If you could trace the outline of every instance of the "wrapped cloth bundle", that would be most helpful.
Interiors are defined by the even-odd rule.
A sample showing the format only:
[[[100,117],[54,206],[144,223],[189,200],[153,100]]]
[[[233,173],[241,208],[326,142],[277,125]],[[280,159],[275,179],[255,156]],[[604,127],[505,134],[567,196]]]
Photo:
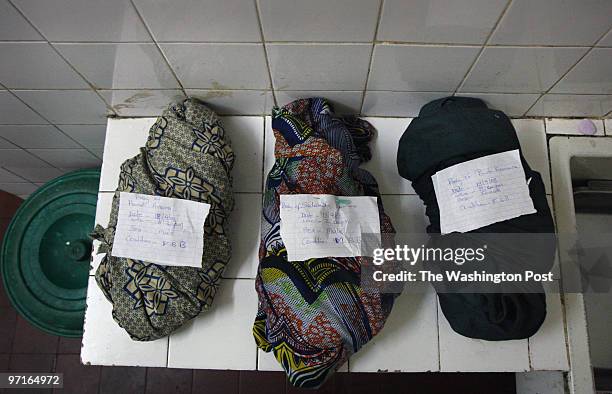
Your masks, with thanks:
[[[356,352],[382,329],[391,310],[396,295],[361,285],[362,257],[340,258],[314,258],[303,261],[288,261],[286,249],[280,234],[280,213],[279,202],[281,194],[328,194],[340,196],[377,196],[381,234],[393,234],[394,230],[389,218],[384,212],[376,181],[370,173],[360,168],[360,164],[372,158],[368,146],[375,130],[370,124],[360,119],[335,117],[329,104],[323,97],[297,100],[273,111],[272,127],[275,135],[275,163],[268,175],[264,194],[259,266],[256,281],[259,304],[253,331],[257,346],[265,352],[272,352],[295,387],[318,388],[333,372],[344,364],[350,355]]]
[[[125,161],[121,166],[119,182],[113,201],[109,224],[106,229],[96,225],[93,237],[102,242],[98,253],[106,253],[96,273],[96,280],[106,297],[113,305],[112,317],[134,340],[147,341],[166,336],[211,306],[219,285],[222,273],[231,256],[231,247],[227,232],[227,219],[233,207],[231,170],[234,162],[234,156],[230,142],[217,115],[202,103],[194,99],[186,99],[167,108],[151,128],[146,144],[138,155]],[[211,204],[204,226],[202,268],[157,265],[149,262],[111,256],[119,205],[119,191],[184,199]]]
[[[438,171],[469,160],[506,151],[520,149],[518,138],[510,121],[503,112],[489,109],[482,100],[464,97],[449,97],[430,102],[421,109],[418,117],[412,121],[401,138],[398,149],[397,160],[398,169],[401,176],[411,181],[414,189],[426,205],[426,213],[430,222],[426,232],[433,234],[440,234],[440,214],[431,176]],[[505,340],[526,338],[536,333],[546,317],[546,304],[541,282],[527,289],[519,283],[509,285],[502,293],[490,292],[483,293],[453,292],[436,285],[441,308],[452,328],[464,336],[488,340]],[[490,243],[496,239],[490,234],[506,234],[498,238],[502,240],[512,239],[508,234],[524,235],[521,239],[529,239],[530,235],[539,234],[544,242],[529,242],[524,244],[501,242],[489,246],[486,262],[492,272],[511,271],[526,267],[537,272],[548,272],[553,265],[555,253],[554,225],[540,174],[531,169],[521,153],[521,161],[531,197],[536,212],[496,223],[462,234],[455,233],[433,238],[440,242],[453,243],[456,239],[485,240]]]

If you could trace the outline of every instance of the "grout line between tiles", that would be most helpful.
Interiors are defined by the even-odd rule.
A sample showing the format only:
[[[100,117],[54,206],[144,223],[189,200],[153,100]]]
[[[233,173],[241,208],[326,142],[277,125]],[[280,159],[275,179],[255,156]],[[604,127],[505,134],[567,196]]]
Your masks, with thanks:
[[[149,26],[147,22],[136,5],[133,0],[129,0],[130,4],[150,36],[159,53],[163,57],[164,61],[177,83],[184,96],[187,97],[185,89],[182,83],[178,77],[169,60],[159,44],[155,38],[152,31]]]
[[[384,0],[380,0],[375,28],[374,33],[374,39],[371,46],[370,55],[366,77],[364,87],[362,94],[361,101],[359,109],[359,115],[363,115],[363,109],[365,101],[366,93],[368,88],[370,76],[374,58],[374,52],[376,45],[376,40],[378,36],[378,31],[380,24],[381,19],[384,5]]]
[[[253,0],[255,8],[261,40],[266,65],[266,69],[268,74],[269,81],[269,85],[272,92],[273,101],[275,106],[278,106],[278,102],[276,97],[276,93],[272,76],[272,70],[271,72],[270,62],[268,54],[263,26],[261,20],[260,9],[258,0]]]
[[[510,7],[513,1],[514,0],[508,0],[504,8],[498,17],[494,25],[487,36],[474,60],[468,69],[460,82],[456,88],[454,89],[453,96],[461,89],[462,89],[466,81],[480,59],[487,45],[498,28],[503,18]]]

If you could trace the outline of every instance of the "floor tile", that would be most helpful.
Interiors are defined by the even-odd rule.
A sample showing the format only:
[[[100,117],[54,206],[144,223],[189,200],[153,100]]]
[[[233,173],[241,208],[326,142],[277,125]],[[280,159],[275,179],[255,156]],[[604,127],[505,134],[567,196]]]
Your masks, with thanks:
[[[66,172],[54,167],[15,167],[7,166],[6,168],[11,171],[27,180],[31,182],[46,182],[60,176]]]
[[[549,93],[542,96],[527,113],[526,116],[569,117],[599,117],[604,116],[612,110],[612,95],[562,94],[553,94]]]
[[[146,374],[147,370],[146,368],[131,367],[118,367],[112,366],[110,367],[102,367],[101,370],[99,392],[101,394],[127,394],[144,393],[145,391]]]
[[[48,122],[31,109],[29,107],[7,91],[0,91],[0,124],[47,124]]]
[[[229,229],[232,246],[232,257],[223,274],[224,278],[255,278],[259,261],[258,257],[260,238],[259,230],[261,222],[262,200],[262,194],[250,194],[234,193],[235,205],[229,220]]]
[[[193,370],[166,368],[147,368],[146,393],[149,394],[164,394],[168,393],[185,394],[189,394],[192,392]]]
[[[221,283],[213,305],[211,311],[205,311],[170,336],[170,343],[168,355],[168,366],[175,368],[205,368],[251,370],[256,369],[256,348],[252,333],[253,316],[257,308],[257,297],[255,291],[254,280],[246,279],[225,279]],[[218,336],[223,331],[223,338]]]
[[[18,126],[0,126],[0,136],[22,148],[78,148],[81,146],[65,135],[55,127],[51,125],[20,125]]]
[[[516,392],[523,394],[536,394],[540,393],[553,394],[563,394],[567,392],[565,388],[565,380],[563,372],[536,371],[538,372],[528,372],[515,374],[516,384]]]
[[[33,326],[21,317],[17,318],[15,335],[13,343],[12,353],[43,354],[54,354],[57,352],[59,337],[48,334]]]
[[[228,116],[222,118],[223,125],[232,145],[235,156],[235,163],[232,171],[234,192],[259,192],[262,180],[263,151],[264,137],[264,125],[262,116]]]
[[[330,102],[333,107],[334,113],[339,114],[360,114],[363,91],[316,91],[312,90],[294,91],[282,91],[276,91],[275,93],[279,106],[283,106],[297,99],[315,97],[324,97]]]
[[[240,394],[276,394],[285,392],[286,381],[285,374],[281,372],[242,371],[240,371],[239,384],[239,390]]]
[[[58,355],[56,360],[55,373],[64,373],[64,381],[61,393],[88,394],[93,394],[98,392],[98,388],[100,381],[100,366],[90,366],[82,365],[78,355]]]
[[[240,371],[219,370],[194,370],[193,375],[192,394],[204,392],[207,394],[238,394],[239,392],[238,388]]]
[[[54,368],[56,356],[55,354],[12,354],[10,359],[9,370],[15,372],[52,372]]]
[[[528,93],[524,94],[513,93],[515,94],[493,93],[461,93],[456,96],[464,96],[478,98],[482,99],[487,105],[490,108],[502,111],[509,117],[518,117],[523,116],[528,109],[533,105],[540,96],[539,94],[532,94]]]
[[[100,92],[112,108],[119,116],[128,117],[158,116],[168,107],[170,103],[177,102],[185,97],[181,90],[175,89],[170,90],[101,90]]]
[[[93,147],[103,147],[106,133],[106,124],[101,124],[97,125],[58,125],[56,126],[66,134],[82,145],[88,148]]]
[[[98,124],[103,123],[106,119],[108,111],[104,102],[96,93],[91,90],[21,90],[15,92],[16,95],[47,119],[55,124]]]
[[[18,196],[25,195],[29,195],[37,189],[37,186],[31,183],[25,182],[19,183],[0,183],[0,189],[7,192]]]
[[[376,336],[357,353],[351,357],[350,366],[351,372],[375,372],[379,371],[400,372],[438,371],[439,367],[437,318],[437,296],[432,287],[427,283],[407,284],[413,288],[405,291],[396,301],[392,311],[382,331]],[[407,354],[418,354],[420,357],[406,357]],[[421,290],[416,290],[417,285]]]
[[[363,116],[378,116],[401,117],[416,117],[423,106],[433,100],[446,97],[452,95],[452,92],[402,92],[380,91],[374,91],[366,90],[362,111]]]
[[[37,157],[26,151],[21,149],[7,149],[5,150],[0,150],[0,166],[7,168],[18,167],[50,167],[51,165],[45,162]]]
[[[85,149],[28,149],[29,152],[56,167],[62,168],[71,166],[81,168],[93,168],[100,167],[102,161]]]
[[[271,91],[257,90],[216,90],[186,89],[187,96],[192,96],[198,98],[203,101],[214,111],[220,115],[264,115],[270,113],[274,103],[273,96]]]
[[[377,130],[375,139],[370,143],[370,147],[372,154],[372,159],[361,167],[371,172],[377,180],[381,194],[415,194],[410,182],[399,175],[396,161],[398,145],[400,139],[411,120],[410,118],[396,119],[372,118],[364,118],[369,121]]]
[[[7,1],[2,1],[0,4],[0,40],[41,40],[42,38],[25,18]]]
[[[13,341],[15,334],[16,322],[17,316],[15,311],[12,307],[8,306],[2,306],[0,309],[0,315],[3,317],[0,320],[0,353],[11,353]]]
[[[144,393],[147,368],[131,367],[102,367],[100,375],[100,394],[127,394]]]
[[[82,338],[72,338],[60,337],[59,342],[57,354],[80,354],[81,350],[82,342]]]
[[[84,325],[83,344],[81,355],[82,362],[93,365],[125,365],[159,367],[165,367],[167,359],[168,339],[164,338],[147,342],[134,341],[129,336],[112,318],[112,305],[105,297],[97,285],[94,278],[90,276],[88,285],[87,306]]]

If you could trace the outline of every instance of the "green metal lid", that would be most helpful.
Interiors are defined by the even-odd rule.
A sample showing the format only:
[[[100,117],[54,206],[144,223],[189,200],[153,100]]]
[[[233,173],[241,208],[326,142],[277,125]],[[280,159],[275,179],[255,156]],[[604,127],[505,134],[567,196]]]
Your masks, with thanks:
[[[5,234],[0,261],[5,289],[16,310],[33,325],[51,334],[68,337],[82,336],[82,331],[90,266],[91,242],[88,235],[94,227],[100,171],[93,169],[72,172],[50,181],[35,192],[22,204],[14,216]]]

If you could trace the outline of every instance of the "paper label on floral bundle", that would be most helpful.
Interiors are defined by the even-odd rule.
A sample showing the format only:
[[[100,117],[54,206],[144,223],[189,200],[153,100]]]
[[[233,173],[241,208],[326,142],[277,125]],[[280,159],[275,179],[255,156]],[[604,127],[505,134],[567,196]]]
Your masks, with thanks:
[[[299,261],[312,258],[369,256],[372,250],[380,245],[380,222],[377,201],[377,197],[363,196],[339,196],[319,194],[280,195],[280,234],[287,251],[289,261]]]
[[[453,232],[468,232],[494,223],[511,219],[519,216],[536,212],[529,191],[528,182],[525,177],[518,150],[513,150],[482,157],[455,165],[439,171],[431,177],[433,184],[439,208],[441,233],[445,234]]]
[[[201,267],[203,247],[204,223],[211,205],[194,201],[133,193],[121,192],[120,197],[117,223],[111,256],[142,260],[163,265]]]

